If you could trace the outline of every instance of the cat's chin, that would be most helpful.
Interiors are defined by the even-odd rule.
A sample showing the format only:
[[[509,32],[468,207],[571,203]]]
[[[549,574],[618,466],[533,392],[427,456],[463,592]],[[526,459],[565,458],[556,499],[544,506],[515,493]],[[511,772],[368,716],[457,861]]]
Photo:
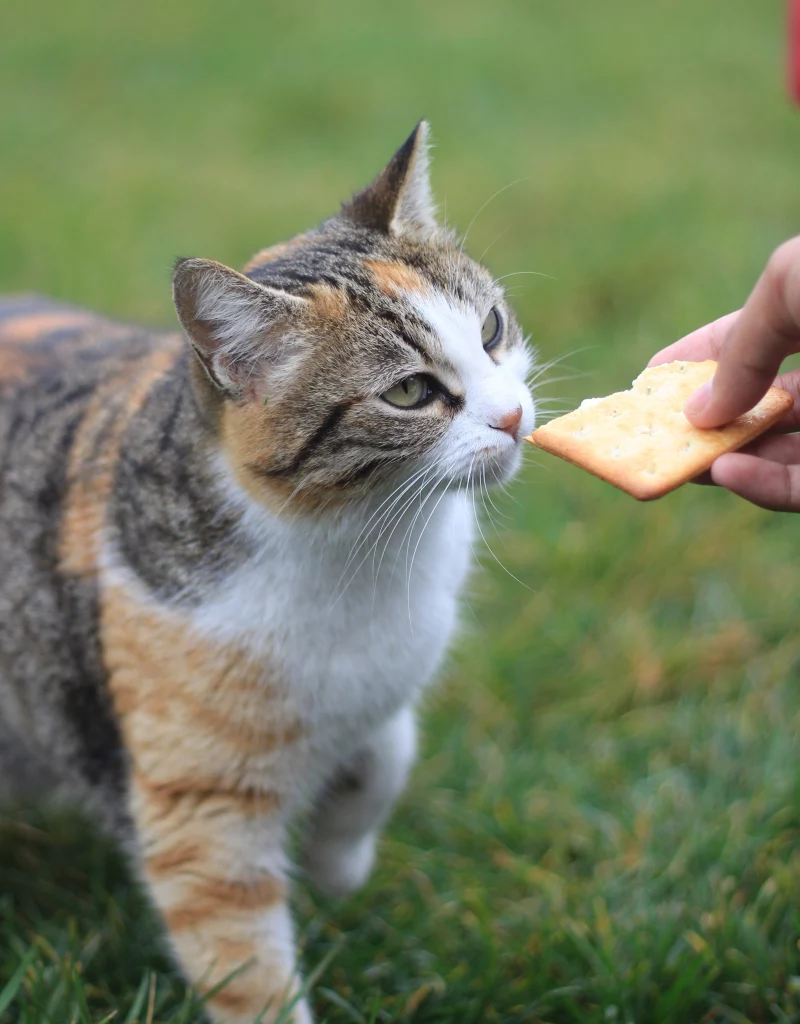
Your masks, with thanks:
[[[500,485],[512,479],[520,468],[522,457],[520,445],[516,444],[513,448],[499,452],[496,447],[480,449],[463,472],[455,475],[448,486],[453,489]]]

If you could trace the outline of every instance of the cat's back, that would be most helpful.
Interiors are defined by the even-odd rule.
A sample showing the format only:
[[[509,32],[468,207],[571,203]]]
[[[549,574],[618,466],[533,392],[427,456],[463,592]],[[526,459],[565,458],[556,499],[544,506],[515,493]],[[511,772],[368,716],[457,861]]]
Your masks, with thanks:
[[[91,557],[123,429],[155,378],[174,362],[181,349],[180,339],[113,322],[93,313],[36,296],[0,298],[0,720],[33,749],[58,763],[73,762],[82,776],[102,771],[120,775],[115,729],[103,695],[103,671],[97,624],[97,589]]]
[[[19,548],[24,533],[29,541],[40,531],[56,537],[67,507],[68,492],[78,476],[89,491],[101,483],[95,472],[108,458],[109,442],[128,418],[144,383],[161,373],[180,351],[180,339],[111,321],[93,313],[37,296],[0,298],[0,571]]]

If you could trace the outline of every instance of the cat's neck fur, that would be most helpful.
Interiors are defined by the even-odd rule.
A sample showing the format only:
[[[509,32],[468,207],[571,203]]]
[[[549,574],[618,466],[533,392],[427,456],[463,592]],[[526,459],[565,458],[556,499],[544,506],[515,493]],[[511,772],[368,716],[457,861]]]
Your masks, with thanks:
[[[407,601],[407,617],[413,618],[411,571],[422,581],[433,564],[439,565],[448,552],[442,549],[443,535],[455,530],[455,536],[471,534],[471,519],[465,497],[424,488],[410,479],[379,491],[351,507],[297,515],[289,507],[275,512],[253,501],[236,481],[216,443],[213,419],[198,398],[192,377],[191,354],[179,357],[132,419],[123,437],[112,505],[113,532],[110,545],[113,559],[159,599],[187,606],[206,605],[219,588],[247,566],[247,575],[262,572],[273,591],[293,590],[302,576],[304,592],[322,615],[337,607],[352,612],[354,601],[361,609],[363,592],[370,590],[373,605],[388,587],[403,591]],[[158,442],[159,460],[147,458]]]

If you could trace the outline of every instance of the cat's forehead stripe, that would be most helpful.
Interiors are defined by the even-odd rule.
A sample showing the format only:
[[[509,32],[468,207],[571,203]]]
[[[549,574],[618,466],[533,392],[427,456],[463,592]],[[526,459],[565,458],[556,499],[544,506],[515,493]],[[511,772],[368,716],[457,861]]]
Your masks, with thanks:
[[[349,305],[346,291],[326,283],[311,286],[310,293],[316,313],[327,320],[342,320],[345,316]]]
[[[430,286],[420,274],[413,268],[406,264],[381,260],[367,260],[364,264],[365,268],[369,271],[375,283],[384,294],[390,297],[396,297],[403,292],[412,293],[425,293]]]

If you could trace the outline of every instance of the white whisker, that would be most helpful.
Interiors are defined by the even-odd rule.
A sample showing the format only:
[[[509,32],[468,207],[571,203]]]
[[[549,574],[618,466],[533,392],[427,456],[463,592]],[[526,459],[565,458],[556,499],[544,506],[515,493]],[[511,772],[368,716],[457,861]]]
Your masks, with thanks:
[[[485,467],[483,467],[483,481],[486,497],[494,510],[502,519],[510,520],[510,517],[499,509],[492,498],[486,479]]]
[[[487,549],[499,566],[513,579],[528,590],[532,589],[512,573],[507,568],[500,560],[491,547],[488,542],[481,526],[478,514],[475,508],[475,499],[473,490],[472,500],[475,513],[476,524],[484,544]]]
[[[520,276],[538,276],[555,281],[557,279],[551,275],[542,272],[530,271],[516,271],[501,276],[495,279],[495,283],[498,283],[511,277]]]
[[[488,206],[492,201],[505,191],[518,184],[530,179],[530,175],[515,180],[499,189],[483,203],[471,220],[467,228],[460,245],[459,254],[463,254],[464,249],[470,230],[479,216]]]
[[[496,242],[501,238],[508,232],[509,228],[507,227],[500,232],[485,248],[477,260],[478,263],[482,263],[486,255]]]
[[[418,549],[425,531],[442,500],[448,492],[444,489],[429,514],[422,528],[413,552],[407,578],[407,603],[409,619],[409,626],[413,637],[413,626],[411,612],[411,603],[410,592],[414,561]]]
[[[333,592],[334,600],[330,607],[333,608],[349,585],[355,575],[369,556],[370,548],[353,573],[341,593],[337,593],[347,573],[348,569],[358,552],[369,539],[371,532],[375,529],[379,529],[378,540],[382,534],[386,519],[391,516],[395,508],[409,489],[428,471],[428,467],[424,467],[402,482],[388,495],[374,511],[365,525],[360,531],[349,553],[339,578]],[[392,502],[385,511],[380,512],[388,502]],[[370,529],[370,526],[378,515],[380,516]]]
[[[375,575],[374,585],[377,589],[377,579],[383,559],[390,544],[393,536],[401,522],[406,511],[423,492],[425,487],[428,483],[428,476],[440,465],[443,460],[441,458],[432,464],[428,472],[421,482],[419,491],[413,494],[410,500],[405,503],[402,510],[395,519],[394,525],[386,540],[380,557]],[[432,489],[435,490],[439,477],[432,485]],[[373,593],[373,601],[375,596],[375,590]],[[402,549],[402,541],[400,547]]]

